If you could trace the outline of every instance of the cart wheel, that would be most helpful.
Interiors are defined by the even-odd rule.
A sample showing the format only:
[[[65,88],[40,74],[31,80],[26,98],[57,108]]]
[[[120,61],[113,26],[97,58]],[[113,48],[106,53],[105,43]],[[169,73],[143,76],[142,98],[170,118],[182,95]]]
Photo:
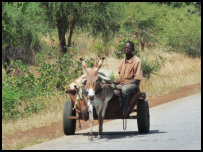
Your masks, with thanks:
[[[71,116],[75,116],[76,114],[75,110],[72,110],[73,106],[71,101],[67,101],[64,103],[63,112],[63,130],[65,135],[73,135],[75,134],[76,124],[76,120],[74,119],[70,119],[66,117]]]
[[[141,133],[147,133],[149,132],[150,124],[150,119],[149,110],[148,101],[144,100],[139,100],[137,106],[137,117],[138,131]]]

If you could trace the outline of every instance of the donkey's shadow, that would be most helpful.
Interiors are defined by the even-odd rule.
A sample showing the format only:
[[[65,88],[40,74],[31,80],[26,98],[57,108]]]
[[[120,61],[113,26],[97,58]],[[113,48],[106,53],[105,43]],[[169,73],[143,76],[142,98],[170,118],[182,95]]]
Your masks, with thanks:
[[[141,136],[145,135],[158,134],[163,133],[167,133],[167,132],[156,130],[152,130],[147,133],[140,133],[137,131],[127,131],[111,132],[103,132],[103,139],[118,139],[128,137]],[[87,135],[88,137],[89,133],[89,132],[85,133],[78,133],[75,135]],[[93,136],[96,137],[97,137],[98,133],[99,132],[93,132]]]

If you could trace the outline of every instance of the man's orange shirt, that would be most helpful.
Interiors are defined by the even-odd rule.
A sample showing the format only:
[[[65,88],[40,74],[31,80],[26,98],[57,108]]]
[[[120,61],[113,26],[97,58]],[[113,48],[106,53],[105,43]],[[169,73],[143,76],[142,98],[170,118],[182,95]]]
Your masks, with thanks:
[[[121,84],[126,83],[134,79],[139,80],[143,79],[142,78],[142,66],[141,61],[138,57],[134,55],[131,59],[127,60],[126,58],[122,60],[122,61],[119,68],[119,80]]]

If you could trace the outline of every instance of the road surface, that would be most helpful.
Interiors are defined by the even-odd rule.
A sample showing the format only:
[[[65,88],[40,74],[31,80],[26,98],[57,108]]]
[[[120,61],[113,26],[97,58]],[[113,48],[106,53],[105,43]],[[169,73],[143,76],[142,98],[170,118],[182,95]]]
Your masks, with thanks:
[[[115,120],[105,123],[103,127],[104,134],[103,139],[97,138],[98,125],[93,128],[95,137],[93,141],[88,140],[88,129],[76,132],[76,134],[72,136],[65,136],[26,148],[23,150],[201,150],[201,94],[197,94],[191,96],[180,99],[164,104],[154,107],[150,109],[150,132],[146,134],[139,134],[137,127],[137,121],[134,119],[127,119],[127,129],[123,131],[123,120]]]

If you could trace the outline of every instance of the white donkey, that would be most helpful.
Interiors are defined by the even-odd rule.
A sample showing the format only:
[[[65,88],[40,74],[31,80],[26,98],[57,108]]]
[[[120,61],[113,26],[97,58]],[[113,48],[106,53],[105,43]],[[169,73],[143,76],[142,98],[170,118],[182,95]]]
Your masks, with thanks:
[[[85,62],[81,57],[80,60],[84,69],[86,72],[86,83],[85,88],[88,93],[85,101],[87,101],[88,105],[89,116],[90,124],[90,132],[89,139],[92,140],[93,138],[92,129],[93,119],[93,106],[95,107],[98,118],[99,126],[99,132],[98,134],[99,138],[102,138],[102,131],[103,121],[105,114],[106,109],[109,101],[112,97],[114,93],[114,89],[110,85],[102,86],[101,82],[99,81],[98,72],[98,71],[101,67],[105,58],[104,56],[99,62],[98,64],[96,60],[95,61],[94,67],[90,68],[88,68],[86,63]]]

